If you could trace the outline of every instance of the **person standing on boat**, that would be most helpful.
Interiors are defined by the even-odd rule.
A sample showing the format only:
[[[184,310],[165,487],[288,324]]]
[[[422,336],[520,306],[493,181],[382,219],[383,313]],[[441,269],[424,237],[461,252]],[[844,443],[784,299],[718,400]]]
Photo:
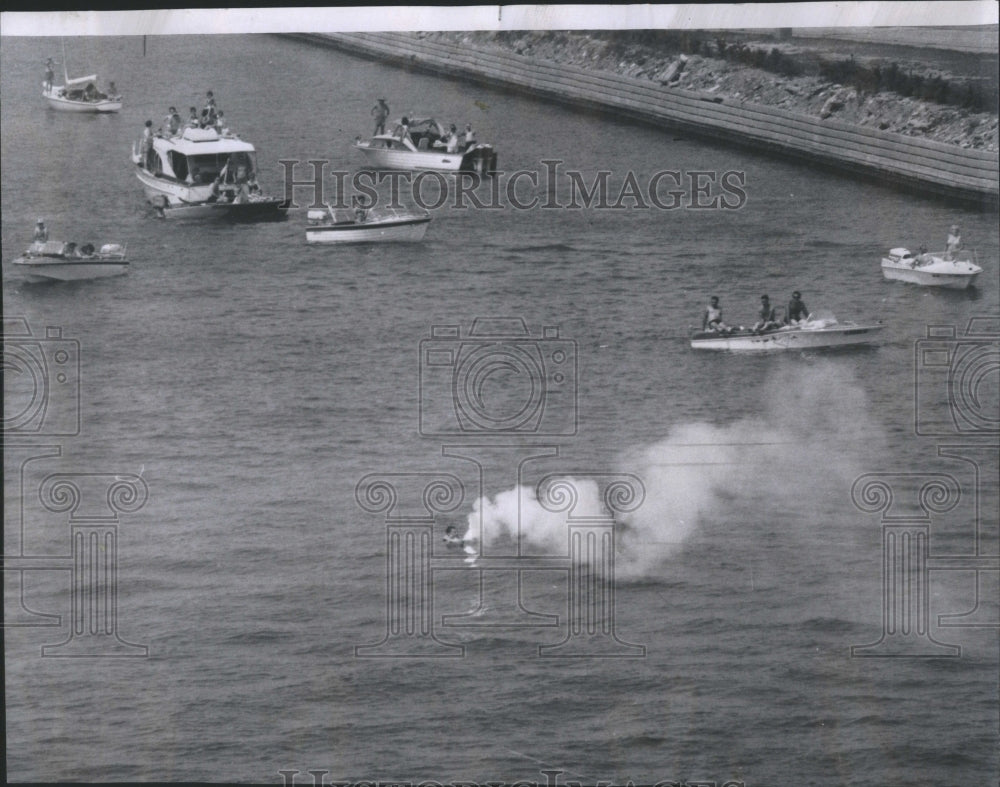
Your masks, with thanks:
[[[962,244],[959,225],[956,224],[951,226],[946,243],[946,251],[949,259],[958,251],[962,248]]]
[[[770,305],[769,296],[765,294],[761,296],[761,307],[758,313],[758,321],[753,327],[753,331],[763,331],[780,327],[780,323],[777,321],[775,309]]]
[[[201,128],[215,128],[217,121],[218,110],[213,93],[210,89],[206,94],[206,106],[202,111]]]
[[[52,58],[50,56],[45,63],[46,69],[44,80],[44,89],[46,93],[52,90],[54,79],[54,70],[55,64]]]
[[[39,218],[36,224],[33,236],[33,241],[37,243],[44,243],[48,241],[49,237],[48,231],[42,218]]]
[[[467,150],[476,144],[475,133],[472,128],[471,124],[466,124],[464,135],[464,143]]]
[[[200,125],[200,121],[196,107],[190,107],[189,117],[186,125],[190,128],[198,128]]]
[[[787,307],[787,319],[789,325],[798,325],[805,322],[811,317],[808,309],[802,300],[800,292],[794,291]]]
[[[115,82],[110,80],[108,89],[107,96],[110,100],[114,100],[119,98]]]
[[[384,98],[379,98],[377,103],[372,109],[370,114],[374,116],[375,120],[375,127],[372,135],[385,134],[385,123],[390,113],[390,109]]]
[[[153,169],[152,162],[153,155],[154,133],[152,127],[152,120],[146,120],[144,129],[142,146],[143,148],[143,155],[146,169],[150,171]]]
[[[171,137],[177,136],[179,134],[181,125],[181,119],[175,107],[171,106],[165,119],[168,130]]]
[[[709,305],[706,308],[703,316],[702,331],[716,331],[721,332],[729,330],[728,326],[722,321],[722,310],[719,304],[719,300],[718,296],[711,296]]]

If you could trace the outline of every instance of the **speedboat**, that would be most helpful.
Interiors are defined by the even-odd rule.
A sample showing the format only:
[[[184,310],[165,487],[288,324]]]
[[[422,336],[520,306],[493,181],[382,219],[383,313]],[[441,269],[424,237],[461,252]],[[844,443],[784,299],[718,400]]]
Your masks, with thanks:
[[[163,218],[218,219],[233,221],[256,221],[281,220],[287,217],[280,199],[262,195],[256,181],[256,154],[253,145],[240,139],[236,135],[209,128],[186,127],[175,136],[157,135],[152,138],[152,147],[147,153],[140,144],[134,144],[131,156],[137,177],[142,184],[148,200]]]
[[[403,139],[393,134],[379,134],[366,141],[356,138],[354,145],[374,169],[457,172],[474,172],[482,175],[491,174],[496,171],[497,157],[492,145],[475,143],[449,153],[443,139],[447,136],[444,129],[434,118],[412,120],[409,124],[409,136]]]
[[[116,113],[122,108],[122,97],[118,95],[110,95],[96,90],[97,74],[71,79],[67,75],[64,85],[47,85],[43,82],[43,96],[51,107],[56,110],[81,113]]]
[[[881,266],[884,278],[922,285],[954,289],[964,289],[971,285],[983,269],[974,262],[974,252],[968,251],[946,252],[926,252],[915,255],[905,248],[899,247],[890,250],[887,257],[882,257]]]
[[[841,323],[832,318],[806,321],[800,324],[761,331],[755,331],[743,328],[720,331],[695,332],[690,339],[692,349],[741,351],[764,351],[844,347],[871,343],[877,340],[879,332],[885,327],[881,324],[856,324],[851,322]]]
[[[97,250],[91,243],[78,248],[75,243],[64,243],[60,241],[34,242],[23,254],[12,262],[24,273],[29,281],[55,280],[60,281],[74,281],[115,276],[127,273],[129,268],[125,247],[118,244],[104,244]]]
[[[372,208],[359,214],[352,210],[342,209],[334,210],[328,206],[327,210],[309,210],[307,216],[308,222],[306,237],[307,243],[355,243],[401,241],[421,241],[432,218],[427,211],[400,210],[389,208]]]

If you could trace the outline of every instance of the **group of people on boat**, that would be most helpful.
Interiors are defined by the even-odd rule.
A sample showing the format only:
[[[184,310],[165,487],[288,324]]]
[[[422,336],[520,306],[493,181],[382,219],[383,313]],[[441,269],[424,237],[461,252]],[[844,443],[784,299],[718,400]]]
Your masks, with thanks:
[[[185,128],[212,129],[224,137],[230,133],[222,110],[217,107],[213,93],[210,89],[206,95],[206,104],[200,113],[196,107],[190,107],[188,119],[184,120],[174,106],[170,106],[161,126],[153,136],[157,135],[168,138],[176,137],[182,135]],[[146,122],[147,129],[152,127],[152,120]]]
[[[73,242],[63,243],[58,253],[63,257],[72,258],[83,258],[95,256],[96,251],[94,245],[89,243],[81,246]],[[31,251],[37,253],[42,253],[46,251],[51,254],[50,250],[44,249],[49,240],[49,233],[43,218],[38,218],[34,230]]]
[[[70,100],[96,103],[101,101],[116,100],[120,99],[114,80],[110,82],[106,92],[99,91],[93,82],[88,82],[84,87],[70,89],[67,84],[59,89],[58,96]],[[56,64],[51,57],[46,60],[43,87],[44,93],[49,93],[54,89],[55,69]]]
[[[403,116],[398,124],[394,126],[391,135],[413,151],[428,148],[442,149],[449,154],[468,150],[477,144],[476,136],[471,123],[467,123],[463,132],[459,132],[455,123],[446,128],[435,120],[419,121],[420,129],[415,128],[417,121],[411,122],[411,116]],[[371,113],[375,120],[373,136],[386,135],[386,123],[390,113],[390,109],[384,98],[379,98]],[[426,145],[421,145],[422,140],[426,140]]]
[[[796,290],[792,295],[783,315],[779,316],[776,307],[771,306],[768,294],[761,295],[761,305],[757,314],[757,320],[751,330],[758,332],[802,325],[810,319],[810,312],[801,298],[801,293]],[[724,323],[719,297],[713,295],[703,314],[702,331],[728,334],[737,329]]]

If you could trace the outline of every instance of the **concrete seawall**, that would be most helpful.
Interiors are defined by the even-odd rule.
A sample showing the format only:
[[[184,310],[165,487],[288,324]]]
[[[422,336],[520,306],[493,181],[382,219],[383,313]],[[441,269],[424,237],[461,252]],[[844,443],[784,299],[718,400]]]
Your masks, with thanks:
[[[513,54],[501,54],[420,39],[405,33],[339,33],[331,34],[294,34],[295,38],[404,66],[500,86],[567,104],[596,109],[644,122],[819,165],[893,187],[971,204],[982,209],[995,209],[1000,195],[1000,163],[997,152],[985,152],[793,113],[774,107],[715,98],[645,80],[544,62]]]

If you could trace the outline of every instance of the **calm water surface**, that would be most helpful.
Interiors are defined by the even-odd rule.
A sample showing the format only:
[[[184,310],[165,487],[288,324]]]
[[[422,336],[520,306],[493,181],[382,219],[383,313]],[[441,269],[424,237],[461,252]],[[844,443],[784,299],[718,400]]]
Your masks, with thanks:
[[[974,609],[977,583],[969,571],[932,572],[930,621],[936,641],[963,646],[954,659],[852,659],[850,647],[879,640],[882,619],[881,520],[851,505],[851,485],[862,473],[949,473],[965,492],[958,506],[932,521],[932,555],[997,554],[996,457],[950,425],[943,379],[915,366],[915,345],[933,324],[965,328],[972,317],[998,318],[998,219],[672,133],[472,85],[393,68],[275,37],[189,36],[107,39],[67,39],[70,70],[114,78],[127,101],[118,116],[78,117],[48,111],[37,90],[53,40],[5,38],[1,54],[3,314],[24,317],[37,334],[54,325],[81,344],[81,435],[7,445],[7,553],[67,555],[67,519],[43,510],[33,489],[51,472],[141,474],[151,494],[145,507],[120,519],[119,624],[122,639],[149,646],[149,659],[41,659],[39,647],[66,639],[67,627],[6,629],[7,768],[12,780],[190,780],[280,782],[280,769],[327,769],[333,779],[541,780],[542,768],[579,781],[741,780],[748,784],[983,784],[998,775],[997,576],[982,575],[978,614],[993,627],[939,626],[938,616]],[[441,642],[466,646],[465,658],[358,659],[354,647],[379,642],[387,629],[385,520],[358,507],[354,486],[369,473],[452,472],[467,486],[465,501],[433,524],[435,546],[447,523],[464,530],[480,483],[475,464],[442,453],[443,440],[422,436],[420,344],[435,326],[494,316],[523,318],[533,337],[554,325],[575,359],[577,434],[500,449],[484,437],[477,448],[490,498],[518,484],[517,462],[533,445],[558,446],[558,454],[523,463],[521,480],[531,486],[547,473],[629,472],[643,478],[647,502],[618,528],[615,632],[622,641],[645,646],[644,659],[538,658],[538,647],[565,639],[566,628],[440,627],[441,616],[473,612],[484,599],[510,599],[509,574],[476,571],[462,563],[434,574],[434,626]],[[354,171],[361,163],[350,142],[369,130],[369,108],[383,95],[395,111],[475,123],[480,139],[497,143],[501,169],[544,171],[543,158],[620,185],[630,170],[642,184],[660,170],[744,171],[747,200],[742,210],[436,210],[425,241],[417,245],[306,247],[303,210],[284,223],[236,227],[175,224],[150,217],[127,156],[145,121],[197,103],[212,88],[233,129],[255,144],[266,190],[281,190],[279,159],[329,159],[331,170]],[[795,288],[814,311],[887,324],[879,346],[850,352],[754,357],[692,353],[684,339],[711,293],[719,294],[729,322],[750,323],[762,292],[781,305]],[[127,277],[75,284],[27,285],[10,268],[40,215],[56,239],[127,242],[134,268]],[[883,282],[877,260],[890,245],[938,245],[955,221],[987,270],[975,289],[959,294]],[[35,612],[68,616],[68,573],[35,571],[24,576],[25,601]],[[540,615],[566,612],[565,572],[524,572],[523,604]],[[532,554],[565,554],[532,519],[524,525]],[[997,399],[996,365],[978,389],[985,408]],[[17,614],[18,574],[7,576],[6,615]],[[56,442],[62,453],[26,464],[23,497],[20,463]],[[938,455],[942,443],[973,453],[982,473],[965,459]],[[913,425],[921,417],[951,437],[918,436]],[[522,179],[520,198],[551,196]],[[454,418],[445,400],[429,419]]]

